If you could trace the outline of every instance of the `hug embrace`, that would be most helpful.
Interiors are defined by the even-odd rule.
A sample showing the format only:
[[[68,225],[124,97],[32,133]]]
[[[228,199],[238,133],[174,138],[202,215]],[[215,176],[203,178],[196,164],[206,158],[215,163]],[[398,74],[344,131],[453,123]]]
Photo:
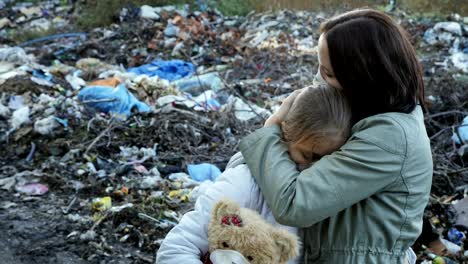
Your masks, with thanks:
[[[234,251],[248,263],[415,263],[415,257],[411,247],[421,232],[423,212],[429,198],[433,171],[431,150],[424,123],[425,101],[421,67],[405,30],[390,17],[382,12],[370,9],[358,9],[331,18],[322,23],[318,47],[319,68],[312,86],[297,90],[284,100],[280,109],[266,121],[264,127],[245,137],[240,144],[240,153],[234,155],[221,177],[197,200],[194,210],[187,213],[166,237],[157,254],[157,264],[206,263],[204,256],[225,254],[224,260]],[[233,248],[226,243],[210,243],[209,226],[216,203],[226,197],[243,208],[252,209],[270,225],[287,232],[300,241],[295,248],[292,240],[282,236],[270,250],[265,250],[270,243]]]

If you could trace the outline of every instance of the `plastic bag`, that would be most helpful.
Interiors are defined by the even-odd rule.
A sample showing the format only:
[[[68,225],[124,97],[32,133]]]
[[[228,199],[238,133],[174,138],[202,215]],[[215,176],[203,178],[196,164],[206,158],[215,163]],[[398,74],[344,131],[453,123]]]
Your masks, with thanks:
[[[83,103],[87,106],[98,110],[102,112],[109,113],[109,112],[122,114],[131,115],[132,109],[136,108],[140,112],[150,112],[150,107],[146,104],[140,101],[132,95],[122,83],[116,88],[107,87],[101,86],[95,86],[87,87],[83,89],[79,92],[78,97],[79,101]]]
[[[160,60],[156,60],[152,62],[152,63],[133,68],[129,68],[128,71],[140,75],[144,74],[150,77],[157,76],[163,79],[171,81],[177,80],[190,75],[195,72],[195,66],[191,63],[186,62],[181,60],[172,60],[168,61]]]

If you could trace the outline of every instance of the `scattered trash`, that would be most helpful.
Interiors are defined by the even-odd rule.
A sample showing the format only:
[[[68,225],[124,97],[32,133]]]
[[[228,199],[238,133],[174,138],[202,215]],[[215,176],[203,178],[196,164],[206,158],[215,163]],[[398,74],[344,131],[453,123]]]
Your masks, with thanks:
[[[191,164],[187,165],[187,169],[191,178],[197,181],[202,182],[207,180],[214,181],[216,180],[219,175],[221,175],[221,171],[215,165],[206,163],[201,163],[203,164]]]
[[[461,70],[466,73],[468,73],[468,53],[464,52],[457,52],[453,54],[452,53],[451,60],[452,62],[455,67]]]
[[[129,194],[129,189],[127,187],[123,187],[119,190],[115,190],[113,193],[115,197],[122,198],[127,195]]]
[[[100,212],[105,211],[111,208],[112,206],[111,197],[107,196],[108,197],[98,198],[94,199],[92,205],[93,211],[98,211]]]
[[[57,121],[54,116],[48,116],[50,117],[36,121],[34,125],[34,131],[43,135],[50,135],[55,129],[59,127],[59,123]]]
[[[188,100],[191,100],[196,103],[194,110],[201,111],[205,111],[209,110],[216,111],[220,110],[220,109],[222,105],[216,100],[216,96],[214,92],[212,90],[208,90],[197,96],[198,97],[192,98],[189,93],[187,96]],[[185,105],[187,105],[188,106],[186,101]]]
[[[159,12],[157,12],[156,8],[150,7],[152,6],[144,5],[140,7],[140,15],[142,18],[146,18],[155,20],[159,20],[160,18]]]
[[[47,238],[47,250],[40,250],[40,259],[55,259],[59,262],[100,262],[113,261],[154,263],[154,254],[168,230],[178,223],[183,213],[190,210],[197,198],[211,186],[237,148],[240,139],[263,124],[264,120],[279,108],[282,99],[295,90],[311,84],[318,66],[317,49],[320,22],[330,14],[326,12],[285,10],[228,17],[208,7],[205,1],[196,1],[201,11],[191,11],[187,6],[139,7],[128,6],[111,12],[118,14],[112,25],[91,29],[86,33],[77,32],[73,22],[85,1],[46,1],[40,2],[0,1],[0,114],[0,145],[4,146],[0,161],[0,187],[3,196],[0,205],[0,221],[5,222],[20,218],[22,224],[4,230],[5,237],[13,237],[12,250],[19,252],[30,250],[24,246]],[[435,227],[436,232],[424,244],[438,256],[446,256],[443,252],[459,253],[452,257],[462,264],[466,240],[458,238],[468,225],[465,195],[468,176],[464,162],[468,152],[467,130],[458,121],[466,115],[468,53],[467,18],[454,15],[439,23],[395,11],[390,13],[409,31],[423,67],[429,102],[425,125],[433,147],[434,173],[431,197],[425,216]],[[34,38],[30,33],[37,29],[60,32],[75,32]],[[18,188],[30,188],[32,193],[45,192],[41,184],[49,188],[42,196],[20,192]],[[414,247],[420,261],[429,261],[421,248]],[[451,226],[459,231],[449,233]]]
[[[95,239],[97,235],[97,234],[94,230],[90,230],[80,235],[80,240],[85,241],[90,241],[95,240]]]
[[[31,184],[22,185],[18,185],[15,187],[16,191],[22,193],[30,195],[39,195],[37,196],[43,195],[49,191],[48,187],[42,184],[38,183],[29,183]]]
[[[16,177],[14,176],[10,176],[12,177],[8,177],[0,179],[0,187],[5,190],[9,191],[16,183]]]
[[[6,62],[13,63],[17,65],[32,64],[35,60],[35,59],[33,55],[27,55],[23,48],[17,47],[6,47],[4,48],[0,48],[0,62]]]
[[[428,252],[427,255],[432,261],[432,264],[453,264],[457,263],[455,262],[450,259],[446,257],[444,257],[438,256],[432,253]]]
[[[143,189],[152,189],[158,187],[161,182],[163,181],[161,177],[158,175],[156,176],[146,176],[142,181],[140,185],[140,188]]]
[[[123,158],[127,161],[128,161],[127,164],[139,164],[144,162],[148,160],[155,159],[157,154],[156,151],[157,147],[157,143],[151,148],[144,148],[146,147],[139,148],[135,146],[131,147],[119,147],[120,151],[119,156]],[[156,167],[150,170],[153,175],[159,176],[160,174]]]
[[[424,34],[424,41],[430,45],[440,45],[450,47],[449,51],[451,55],[450,56],[450,60],[453,66],[458,69],[465,73],[468,73],[468,38],[463,35],[462,25],[460,23],[452,21],[447,22],[440,22],[434,25],[434,27],[428,29]]]
[[[453,205],[454,208],[457,216],[455,222],[457,225],[466,226],[468,227],[468,198],[463,198]]]
[[[456,229],[456,228],[453,227],[448,230],[448,234],[447,235],[449,240],[457,245],[461,245],[462,244],[462,240],[465,239],[465,235],[461,232]]]
[[[30,111],[28,106],[24,106],[14,111],[12,115],[11,124],[13,130],[15,130],[19,128],[24,124],[29,123],[30,121],[29,117]]]
[[[440,22],[436,24],[435,25],[433,28],[435,31],[444,31],[449,32],[453,34],[461,36],[462,34],[462,29],[461,25],[457,22]]]
[[[189,197],[191,190],[187,189],[179,189],[181,190],[176,190],[169,192],[169,195],[167,195],[171,198],[176,198],[182,201],[183,202],[187,202],[189,199]]]
[[[165,30],[164,31],[165,36],[170,37],[174,37],[178,35],[180,30],[179,27],[178,27],[171,23],[168,23],[168,24]]]
[[[10,116],[11,112],[9,108],[0,103],[0,117],[5,118],[3,119],[7,119]]]
[[[223,84],[218,72],[213,72],[201,75],[197,75],[190,77],[181,79],[174,82],[174,83],[179,89],[181,91],[189,93],[193,95],[197,95],[201,94],[204,90],[211,90],[215,92],[219,92],[220,90],[224,88],[224,84]]]
[[[12,24],[11,20],[10,20],[7,18],[1,18],[0,21],[0,29],[1,29],[7,26],[11,26]]]
[[[58,48],[60,49],[54,52],[54,55],[60,55],[64,53],[68,50],[70,50],[80,45],[87,37],[86,33],[63,33],[65,34],[60,34],[47,36],[27,41],[18,45],[21,47],[26,47],[35,44],[50,41],[61,39],[66,39],[70,38],[73,40],[72,44],[65,47]],[[39,27],[39,30],[48,30],[52,25],[50,22],[44,19],[36,20],[34,24],[30,25],[32,27]]]
[[[79,70],[71,74],[68,74],[65,78],[66,80],[71,86],[74,90],[78,90],[86,86],[86,82],[81,78],[79,76],[81,73],[81,71]]]
[[[41,8],[36,6],[37,7],[27,7],[29,8],[24,7],[20,9],[20,12],[30,18],[36,16],[40,17],[41,15],[42,17],[42,12]]]
[[[13,110],[17,110],[25,106],[25,104],[23,96],[11,96],[9,102],[8,107]]]
[[[268,118],[271,114],[271,112],[265,109],[263,109],[253,104],[248,104],[246,103],[241,99],[237,97],[231,96],[228,100],[228,104],[232,105],[233,109],[234,109],[236,118],[242,121],[248,121],[252,119],[257,118],[259,117],[264,119]]]
[[[455,244],[452,242],[442,238],[441,241],[447,249],[451,254],[457,254],[461,251],[461,247],[459,245]]]
[[[191,63],[186,62],[179,60],[164,61],[162,60],[156,60],[152,62],[152,63],[133,68],[129,68],[127,72],[135,73],[139,75],[145,74],[150,77],[157,76],[163,79],[171,81],[177,80],[184,77],[189,76],[195,72],[195,66]]]
[[[464,118],[462,123],[459,127],[455,127],[454,130],[454,132],[452,136],[452,140],[457,144],[463,144],[466,142],[468,142],[468,116]]]
[[[132,208],[135,206],[131,203],[127,203],[129,204],[125,204],[120,206],[114,206],[109,209],[109,211],[114,213],[118,213],[124,210],[125,209]]]
[[[105,215],[108,210],[112,208],[112,201],[111,197],[107,196],[106,197],[98,198],[93,199],[92,204],[92,209],[94,213],[93,217],[93,221],[96,222],[102,219]]]
[[[81,90],[78,95],[79,100],[84,104],[89,107],[94,108],[102,112],[109,113],[117,113],[122,114],[131,115],[134,108],[139,112],[149,112],[150,110],[149,106],[144,103],[137,100],[127,89],[123,83],[115,88],[96,86],[87,87]]]
[[[160,78],[156,76],[152,77],[149,77],[145,75],[140,75],[130,81],[127,81],[126,83],[130,89],[135,91],[139,97],[147,98],[148,101],[159,100],[159,98],[163,97],[167,95],[181,95],[180,91],[173,85],[168,81]]]
[[[88,86],[101,86],[112,87],[114,88],[118,86],[122,81],[117,77],[113,77],[111,78],[100,80],[98,80],[88,83]]]
[[[60,118],[53,116],[55,117],[53,117],[55,121],[56,121],[60,124],[65,128],[69,127],[68,126],[68,120]]]

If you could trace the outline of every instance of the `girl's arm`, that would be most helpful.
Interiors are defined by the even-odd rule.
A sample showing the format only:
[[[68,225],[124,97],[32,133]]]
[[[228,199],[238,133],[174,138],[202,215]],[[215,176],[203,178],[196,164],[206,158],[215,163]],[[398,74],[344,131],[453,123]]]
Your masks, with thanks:
[[[378,192],[401,177],[406,151],[406,144],[405,135],[401,128],[390,119],[382,118],[372,124],[368,124],[368,130],[355,133],[352,137],[342,148],[331,155],[325,156],[311,167],[301,172],[296,169],[296,164],[290,160],[286,145],[281,142],[281,135],[280,128],[276,125],[260,129],[242,140],[240,146],[241,151],[252,173],[276,219],[281,224],[299,227],[307,227],[336,214],[340,211]],[[389,145],[382,144],[382,138],[386,139]],[[379,139],[371,137],[379,134]]]
[[[206,192],[197,199],[194,210],[185,214],[178,225],[171,230],[166,237],[157,253],[157,258],[156,263],[161,264],[201,264],[200,257],[208,251],[208,240],[207,233],[213,205],[222,198],[228,198],[240,204],[241,207],[250,207],[251,193],[253,180],[247,167],[245,165],[226,170],[213,185],[206,190]]]

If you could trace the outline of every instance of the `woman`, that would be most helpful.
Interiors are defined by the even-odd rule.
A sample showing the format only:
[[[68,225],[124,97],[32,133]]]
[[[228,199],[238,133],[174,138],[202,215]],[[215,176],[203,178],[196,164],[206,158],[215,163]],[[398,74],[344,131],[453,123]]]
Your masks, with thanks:
[[[282,224],[302,228],[303,244],[303,263],[403,263],[407,261],[406,252],[421,232],[423,212],[428,200],[432,178],[432,161],[430,145],[425,129],[423,114],[424,88],[421,69],[414,50],[404,30],[388,16],[381,12],[369,9],[362,9],[345,13],[322,23],[319,44],[319,68],[318,79],[343,92],[351,105],[353,124],[350,138],[339,150],[322,158],[308,169],[299,172],[295,163],[290,159],[286,145],[281,140],[281,124],[295,99],[294,94],[285,101],[279,111],[266,121],[265,127],[256,131],[241,141],[240,148],[245,160],[261,190],[277,221]]]

